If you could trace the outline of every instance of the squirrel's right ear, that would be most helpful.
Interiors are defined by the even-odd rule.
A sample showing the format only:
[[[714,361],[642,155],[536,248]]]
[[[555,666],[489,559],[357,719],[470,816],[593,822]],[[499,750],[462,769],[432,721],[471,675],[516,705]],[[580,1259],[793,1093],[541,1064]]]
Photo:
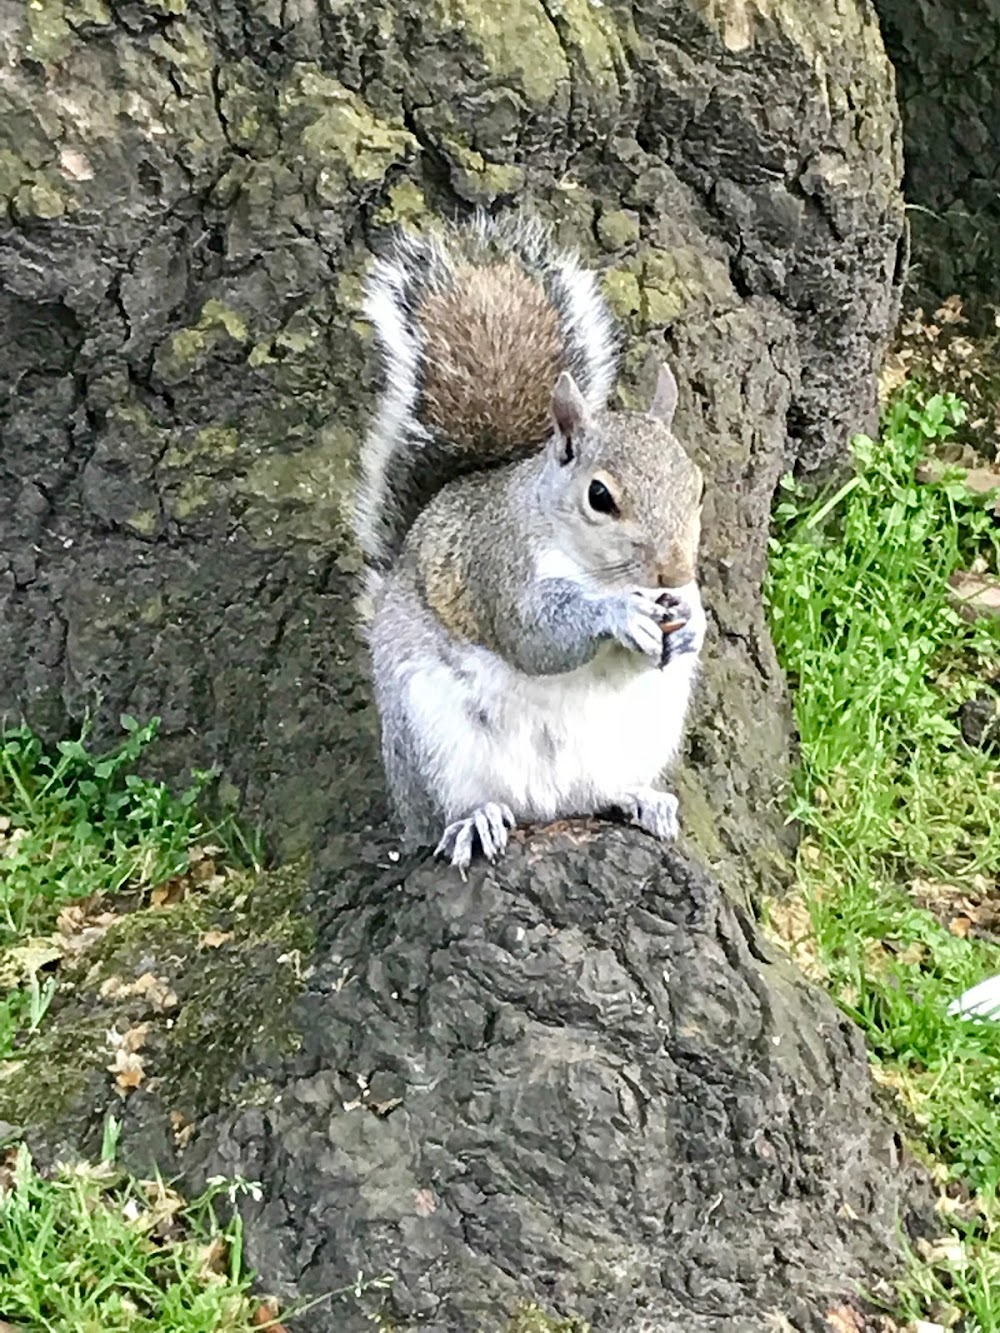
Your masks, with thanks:
[[[653,400],[649,409],[649,415],[660,420],[669,427],[672,421],[678,398],[678,390],[676,380],[670,366],[663,362],[660,368]]]
[[[575,455],[574,438],[585,429],[587,421],[587,410],[585,401],[572,375],[566,370],[559,375],[553,390],[551,400],[551,413],[560,438],[556,445],[560,447],[559,461],[564,464],[569,463]]]

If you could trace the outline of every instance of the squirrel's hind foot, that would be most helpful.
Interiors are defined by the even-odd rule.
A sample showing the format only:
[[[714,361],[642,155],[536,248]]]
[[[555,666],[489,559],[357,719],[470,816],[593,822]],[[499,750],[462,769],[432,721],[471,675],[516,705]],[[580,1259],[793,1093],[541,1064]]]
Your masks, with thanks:
[[[679,832],[678,799],[673,794],[652,788],[639,788],[622,796],[613,803],[615,808],[622,811],[630,822],[661,840],[671,841],[677,838]]]
[[[508,831],[516,826],[512,811],[506,804],[490,802],[475,810],[470,815],[447,826],[435,851],[436,856],[446,857],[464,875],[471,862],[477,839],[482,853],[491,863],[505,852],[508,840]]]

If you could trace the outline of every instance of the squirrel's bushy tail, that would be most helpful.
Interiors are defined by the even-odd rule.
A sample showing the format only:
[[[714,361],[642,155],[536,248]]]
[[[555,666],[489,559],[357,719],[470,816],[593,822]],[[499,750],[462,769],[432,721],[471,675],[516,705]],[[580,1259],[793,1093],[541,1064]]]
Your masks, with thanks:
[[[364,310],[374,326],[384,380],[377,417],[363,444],[355,526],[369,571],[369,591],[395,558],[414,519],[442,485],[462,474],[509,462],[537,448],[550,433],[549,398],[559,372],[569,369],[593,411],[603,407],[614,380],[615,338],[611,319],[593,273],[581,268],[574,255],[556,250],[545,225],[515,215],[499,220],[481,215],[439,236],[399,235],[391,252],[378,260],[367,286]]]

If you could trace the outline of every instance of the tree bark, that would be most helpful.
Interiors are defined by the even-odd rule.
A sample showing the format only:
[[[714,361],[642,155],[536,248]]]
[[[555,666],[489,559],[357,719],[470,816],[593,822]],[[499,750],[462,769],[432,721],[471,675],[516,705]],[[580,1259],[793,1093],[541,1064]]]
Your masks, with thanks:
[[[912,263],[908,283],[912,300],[932,309],[952,293],[965,297],[975,325],[994,328],[991,306],[1000,304],[1000,88],[997,77],[997,53],[1000,46],[1000,11],[993,0],[875,0],[889,54],[895,67],[904,128],[906,198],[911,205]]]
[[[319,1304],[301,1323],[311,1333],[364,1333],[379,1308],[395,1329],[495,1333],[524,1300],[585,1321],[598,1333],[750,1333],[773,1327],[820,1333],[849,1324],[860,1291],[884,1294],[898,1263],[896,1224],[925,1233],[929,1194],[874,1104],[862,1041],[855,1027],[759,936],[750,918],[692,861],[633,830],[580,826],[518,836],[499,867],[474,866],[466,883],[442,866],[391,863],[388,844],[333,839],[309,896],[287,875],[227,887],[172,912],[144,912],[113,925],[57,990],[57,1010],[0,1083],[0,1119],[23,1127],[43,1158],[99,1147],[105,1109],[119,1117],[123,1160],[143,1177],[154,1167],[193,1191],[218,1174],[260,1182],[260,1201],[243,1201],[246,1259],[265,1289],[289,1303],[352,1287],[357,1276],[393,1275],[391,1294]],[[107,1032],[145,1025],[143,1086],[123,1098],[114,1091]],[[208,928],[228,937],[217,949],[201,943]],[[158,987],[130,984],[152,971]]]

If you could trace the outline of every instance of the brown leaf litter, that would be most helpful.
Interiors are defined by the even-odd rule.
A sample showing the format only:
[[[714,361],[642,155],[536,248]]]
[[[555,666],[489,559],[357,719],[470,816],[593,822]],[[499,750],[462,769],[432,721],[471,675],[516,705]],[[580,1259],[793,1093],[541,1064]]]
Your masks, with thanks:
[[[108,978],[103,982],[99,990],[100,997],[104,999],[121,999],[138,997],[145,1001],[149,1009],[158,1014],[168,1012],[178,1006],[179,1002],[178,996],[165,979],[155,976],[152,972],[146,972],[130,983],[115,975]]]
[[[144,1046],[149,1027],[149,1023],[141,1023],[121,1033],[113,1029],[108,1032],[108,1044],[112,1047],[114,1054],[111,1062],[106,1068],[114,1075],[117,1088],[121,1094],[125,1095],[141,1085],[145,1079],[146,1073],[143,1059],[139,1053]]]
[[[980,939],[995,941],[1000,940],[1000,888],[992,877],[982,874],[975,874],[957,884],[914,877],[910,884],[910,894],[917,905],[929,912],[956,937]]]

